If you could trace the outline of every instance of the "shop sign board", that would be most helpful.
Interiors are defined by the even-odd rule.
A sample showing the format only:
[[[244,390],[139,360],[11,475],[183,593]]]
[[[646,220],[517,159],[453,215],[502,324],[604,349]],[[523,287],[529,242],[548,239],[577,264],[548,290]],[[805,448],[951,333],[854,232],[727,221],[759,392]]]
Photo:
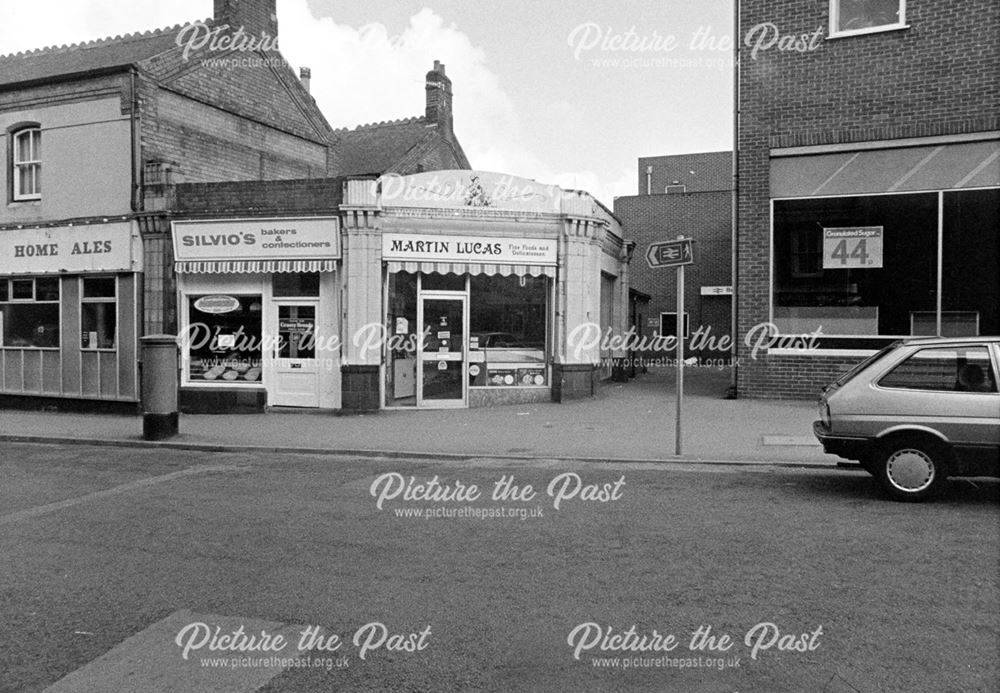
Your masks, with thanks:
[[[723,285],[719,286],[700,286],[700,295],[707,296],[731,296],[733,293],[733,287],[730,285]]]
[[[823,269],[867,268],[883,268],[883,226],[870,226],[868,227],[832,227],[823,229]]]
[[[384,233],[382,237],[382,255],[384,260],[401,261],[459,262],[466,263],[540,265],[557,265],[557,239],[547,239],[438,235]]]
[[[685,238],[649,244],[646,255],[648,264],[652,268],[674,267],[694,263],[693,239]]]
[[[307,217],[303,218],[275,218],[181,221],[173,222],[173,240],[175,259],[181,261],[274,260],[317,259],[338,259],[340,255],[340,237],[338,221],[335,217]]]
[[[130,222],[38,228],[13,229],[0,231],[0,274],[42,274],[66,272],[129,272],[141,270],[141,262],[135,257],[142,254],[134,252],[134,239]]]
[[[224,295],[211,295],[198,298],[194,303],[194,308],[202,313],[213,314],[223,314],[235,311],[240,308],[240,304],[239,300],[232,296]]]

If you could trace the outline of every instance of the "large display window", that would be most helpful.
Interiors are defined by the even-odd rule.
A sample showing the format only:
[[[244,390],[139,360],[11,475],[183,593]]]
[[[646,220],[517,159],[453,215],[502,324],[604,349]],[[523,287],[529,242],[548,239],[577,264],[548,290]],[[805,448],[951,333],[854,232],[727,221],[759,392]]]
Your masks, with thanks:
[[[189,322],[187,332],[189,358],[186,379],[192,383],[260,384],[262,369],[262,296],[254,295],[187,295]]]
[[[548,313],[550,282],[545,277],[394,272],[388,275],[386,289],[386,405],[392,407],[416,406],[422,402],[432,406],[439,400],[457,401],[461,396],[463,377],[471,388],[542,388],[550,386],[547,358],[549,340]]]
[[[485,275],[475,275],[470,279],[470,300],[469,377],[471,386],[506,387],[535,387],[548,385],[548,370],[546,366],[548,283],[546,277]]]
[[[970,336],[1000,334],[998,307],[1000,303],[1000,240],[997,233],[1000,202],[997,189],[971,191],[785,200],[774,201],[773,322],[783,334],[818,334],[820,348],[873,348],[900,337],[919,335]]]

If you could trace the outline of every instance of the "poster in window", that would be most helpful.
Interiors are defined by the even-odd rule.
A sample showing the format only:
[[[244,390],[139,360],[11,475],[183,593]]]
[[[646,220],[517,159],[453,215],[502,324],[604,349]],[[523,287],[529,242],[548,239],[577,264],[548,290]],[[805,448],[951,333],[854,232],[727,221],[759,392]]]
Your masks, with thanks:
[[[871,226],[869,227],[843,227],[823,229],[823,269],[844,269],[857,268],[868,269],[883,268],[883,226]]]

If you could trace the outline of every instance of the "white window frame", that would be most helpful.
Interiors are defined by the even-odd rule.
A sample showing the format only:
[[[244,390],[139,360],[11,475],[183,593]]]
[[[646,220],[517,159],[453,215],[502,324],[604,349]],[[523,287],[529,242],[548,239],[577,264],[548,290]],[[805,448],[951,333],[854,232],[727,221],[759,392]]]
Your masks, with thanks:
[[[118,299],[120,291],[118,277],[114,275],[89,275],[80,277],[78,292],[80,302],[79,321],[79,331],[81,338],[84,333],[83,327],[84,315],[84,304],[115,304],[115,323],[114,346],[110,347],[83,346],[81,340],[80,351],[101,351],[114,352],[118,350],[119,344],[119,310]],[[113,279],[115,290],[113,297],[85,297],[85,282],[91,279]]]
[[[42,166],[42,161],[39,155],[41,143],[41,128],[37,126],[23,128],[12,133],[12,167],[13,201],[28,201],[41,199],[40,175],[36,175],[34,179],[34,185],[31,192],[25,193],[20,192],[23,171],[30,168],[35,169],[40,174]],[[19,160],[20,150],[20,140],[25,137],[29,138],[28,148],[29,152],[29,159]]]
[[[838,30],[840,15],[840,7],[843,0],[830,0],[829,7],[829,38],[835,38],[862,35],[910,28],[906,23],[906,0],[898,0],[898,19],[895,23],[849,30]]]

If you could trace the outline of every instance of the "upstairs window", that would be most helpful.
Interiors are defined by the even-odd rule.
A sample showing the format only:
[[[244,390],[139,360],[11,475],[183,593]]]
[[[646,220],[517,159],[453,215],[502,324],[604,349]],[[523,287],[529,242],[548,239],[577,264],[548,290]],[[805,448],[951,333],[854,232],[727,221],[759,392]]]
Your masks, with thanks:
[[[33,200],[41,198],[41,129],[37,127],[31,127],[13,133],[13,168],[12,175],[14,200]]]
[[[905,0],[830,0],[830,36],[835,36],[869,33],[901,28],[905,27]]]

